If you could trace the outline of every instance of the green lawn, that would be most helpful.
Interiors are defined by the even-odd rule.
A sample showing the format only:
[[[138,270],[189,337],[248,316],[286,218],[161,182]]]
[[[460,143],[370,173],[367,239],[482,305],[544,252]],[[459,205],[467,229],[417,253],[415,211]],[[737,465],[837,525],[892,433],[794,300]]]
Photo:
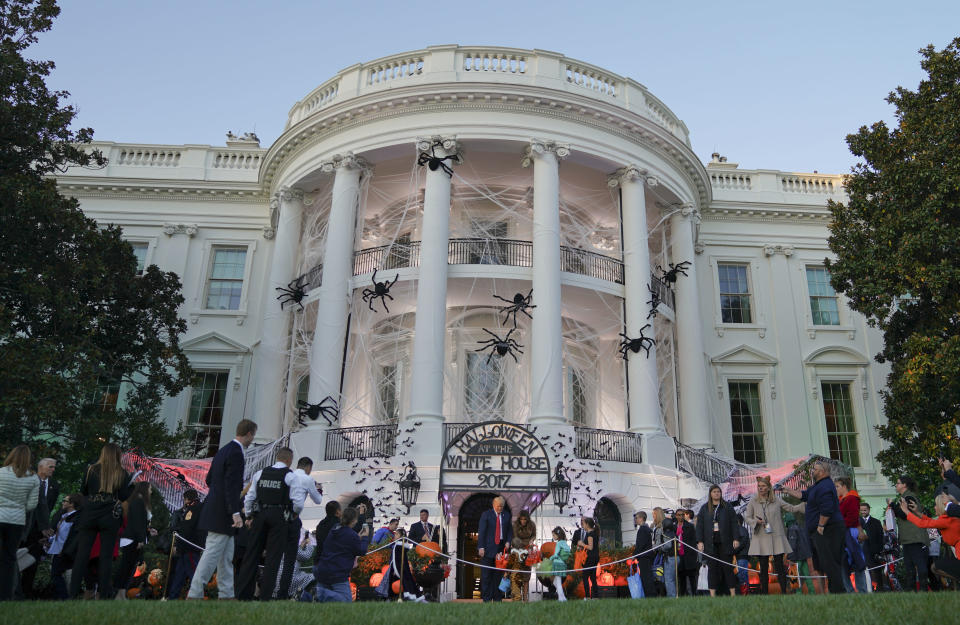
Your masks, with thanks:
[[[894,594],[834,596],[741,597],[632,600],[598,600],[587,602],[512,604],[409,604],[384,603],[328,604],[208,602],[168,602],[144,601],[8,603],[2,607],[0,621],[5,625],[45,623],[68,623],[72,625],[235,625],[252,621],[269,625],[298,625],[305,623],[356,625],[542,625],[725,625],[729,624],[788,625],[840,623],[844,625],[918,623],[939,624],[956,623],[960,609],[960,592],[929,594]]]

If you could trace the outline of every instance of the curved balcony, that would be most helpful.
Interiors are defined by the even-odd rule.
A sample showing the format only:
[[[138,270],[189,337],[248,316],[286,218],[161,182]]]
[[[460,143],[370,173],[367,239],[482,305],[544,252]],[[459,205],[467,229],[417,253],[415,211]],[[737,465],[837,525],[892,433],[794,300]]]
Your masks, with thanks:
[[[533,246],[531,241],[505,239],[463,238],[448,240],[448,265],[490,265],[520,267],[532,267]],[[406,243],[397,243],[359,250],[354,253],[353,276],[371,273],[375,270],[388,270],[420,266],[420,241]],[[623,263],[619,259],[561,245],[561,271],[620,284],[624,283]],[[651,284],[659,292],[661,301],[669,308],[674,309],[674,295],[672,289],[651,272]],[[323,265],[318,265],[300,276],[301,283],[306,285],[307,292],[321,285]]]

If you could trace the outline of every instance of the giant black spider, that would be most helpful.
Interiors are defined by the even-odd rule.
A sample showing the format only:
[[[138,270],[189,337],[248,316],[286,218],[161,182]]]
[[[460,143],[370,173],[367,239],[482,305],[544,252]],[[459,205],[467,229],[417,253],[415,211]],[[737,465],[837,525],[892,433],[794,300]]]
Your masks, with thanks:
[[[453,162],[457,158],[456,153],[441,157],[436,154],[436,148],[443,148],[443,144],[439,141],[434,141],[429,148],[429,152],[425,151],[421,151],[417,162],[419,166],[427,165],[431,172],[441,168],[451,179],[453,175],[453,169],[443,161],[450,160]]]
[[[631,338],[623,333],[619,333],[623,338],[620,344],[619,351],[625,361],[627,358],[627,352],[639,353],[640,349],[644,349],[648,358],[650,355],[650,349],[657,343],[654,338],[644,336],[644,330],[652,326],[647,324],[640,329],[640,334],[638,338]]]
[[[688,261],[684,261],[676,264],[671,263],[669,264],[670,270],[664,270],[659,264],[657,267],[662,274],[661,279],[669,285],[676,283],[680,274],[687,277],[686,269],[692,264]]]
[[[373,306],[374,300],[379,298],[383,303],[385,309],[389,314],[389,310],[386,304],[386,298],[394,299],[389,293],[390,288],[396,283],[399,277],[399,272],[392,282],[388,280],[383,282],[376,282],[376,276],[377,270],[375,267],[372,277],[373,289],[365,288],[362,293],[362,298],[364,302],[368,302],[368,306],[370,310],[376,312]]]
[[[516,316],[519,311],[524,314],[529,318],[533,319],[527,310],[537,306],[531,304],[532,288],[525,297],[522,293],[516,293],[511,301],[495,294],[492,296],[502,301],[506,302],[511,305],[498,308],[500,312],[505,313],[504,323],[505,325],[511,314],[513,315],[513,327],[517,328],[517,321]]]
[[[315,405],[302,400],[297,402],[298,412],[298,418],[300,425],[306,425],[305,418],[315,422],[322,415],[327,422],[328,426],[333,424],[337,420],[339,413],[339,406],[332,396],[327,396]]]
[[[518,363],[514,350],[523,355],[522,346],[509,337],[517,328],[511,328],[502,340],[498,335],[485,328],[482,329],[494,338],[479,343],[484,346],[472,351],[481,352],[487,349],[491,349],[485,362],[489,363],[490,359],[495,353],[500,357],[504,356],[509,354]]]
[[[306,295],[306,275],[302,275],[288,283],[287,287],[276,287],[280,294],[276,299],[280,301],[282,310],[287,303],[292,302],[297,305],[303,310],[302,300]]]
[[[649,320],[651,317],[656,318],[658,311],[658,305],[662,302],[659,290],[655,290],[649,282],[647,288],[651,295],[651,299],[646,302],[650,305],[650,309],[646,318]]]

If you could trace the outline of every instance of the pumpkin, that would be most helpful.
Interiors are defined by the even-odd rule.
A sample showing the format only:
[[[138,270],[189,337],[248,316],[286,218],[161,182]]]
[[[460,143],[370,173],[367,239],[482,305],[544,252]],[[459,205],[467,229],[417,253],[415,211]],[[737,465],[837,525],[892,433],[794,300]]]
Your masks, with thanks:
[[[369,586],[373,588],[377,588],[380,584],[383,578],[384,574],[382,573],[375,573],[370,576],[369,582]]]
[[[597,576],[597,582],[599,586],[609,587],[614,585],[614,577],[609,571],[605,571]]]
[[[352,582],[350,582],[351,595],[354,602],[357,598],[357,585]]]
[[[416,546],[416,554],[422,557],[432,557],[436,555],[440,552],[440,546],[437,542],[425,541]]]
[[[618,576],[614,578],[614,583],[613,585],[618,587],[623,586],[628,586],[628,582],[625,576]]]
[[[393,582],[391,587],[392,591],[395,595],[399,595],[400,593],[400,580],[398,579]]]

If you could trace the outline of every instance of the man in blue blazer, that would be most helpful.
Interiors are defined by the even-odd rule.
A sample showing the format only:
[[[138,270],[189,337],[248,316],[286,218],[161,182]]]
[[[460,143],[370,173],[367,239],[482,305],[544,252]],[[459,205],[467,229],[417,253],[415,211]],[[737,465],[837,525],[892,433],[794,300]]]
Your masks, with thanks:
[[[211,463],[206,479],[209,491],[201,509],[198,528],[207,532],[205,549],[197,565],[188,594],[187,599],[203,599],[204,587],[217,570],[218,599],[234,599],[234,571],[233,567],[234,539],[237,529],[242,526],[241,514],[243,482],[245,466],[244,451],[253,440],[257,430],[257,424],[250,420],[244,419],[237,424],[236,438],[218,450]]]
[[[510,513],[504,511],[505,501],[503,497],[498,496],[493,499],[492,508],[482,512],[479,524],[478,543],[478,553],[484,566],[495,567],[495,557],[512,541],[512,526]],[[492,568],[483,568],[481,572],[481,596],[484,602],[501,601],[503,596],[499,589],[499,583],[502,576],[501,572]]]

